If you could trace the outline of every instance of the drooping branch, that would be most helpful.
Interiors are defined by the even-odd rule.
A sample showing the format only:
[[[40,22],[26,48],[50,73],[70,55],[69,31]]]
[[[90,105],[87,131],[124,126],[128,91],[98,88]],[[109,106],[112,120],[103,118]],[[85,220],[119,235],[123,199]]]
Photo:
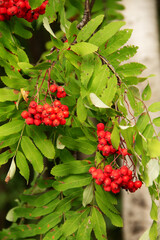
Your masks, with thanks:
[[[81,21],[77,26],[78,29],[82,29],[84,26],[85,25],[89,22],[87,21],[90,21],[91,15],[91,7],[89,1],[90,0],[85,0],[85,8],[83,17]],[[93,8],[94,1],[91,2]]]

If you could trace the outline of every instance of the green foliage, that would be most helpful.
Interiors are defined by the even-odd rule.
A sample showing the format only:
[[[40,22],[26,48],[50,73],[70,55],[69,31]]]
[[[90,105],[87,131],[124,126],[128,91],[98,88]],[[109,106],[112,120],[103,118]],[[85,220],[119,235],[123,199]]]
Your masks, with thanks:
[[[45,15],[40,17],[36,23],[32,24],[23,19],[14,18],[9,21],[0,22],[1,35],[0,40],[0,62],[1,70],[0,107],[0,147],[1,151],[0,158],[0,165],[15,161],[19,173],[26,179],[28,186],[24,193],[19,196],[15,207],[8,212],[7,219],[14,223],[7,229],[3,229],[0,233],[0,239],[16,240],[26,239],[65,240],[73,239],[82,240],[89,240],[95,238],[99,240],[107,239],[107,227],[110,223],[116,227],[123,227],[123,221],[121,215],[117,209],[117,197],[112,193],[104,191],[103,187],[96,184],[89,173],[89,169],[94,166],[103,169],[106,164],[114,163],[118,168],[117,160],[122,156],[109,156],[105,158],[97,148],[96,122],[104,123],[106,128],[111,134],[111,142],[116,151],[120,147],[126,147],[131,155],[132,166],[138,167],[138,174],[149,189],[152,200],[152,206],[150,215],[153,220],[152,226],[141,238],[157,239],[158,208],[155,200],[159,200],[159,191],[160,147],[159,134],[155,132],[154,125],[160,127],[160,116],[151,120],[149,112],[160,112],[160,102],[154,103],[147,108],[144,101],[148,101],[151,96],[151,90],[148,83],[141,94],[135,85],[148,79],[139,75],[147,68],[142,64],[134,62],[122,63],[135,55],[138,47],[125,45],[132,34],[132,29],[120,29],[125,23],[119,10],[124,10],[119,0],[96,0],[91,11],[91,20],[78,29],[77,25],[81,20],[84,10],[84,1],[62,0],[49,0]],[[22,111],[27,110],[31,101],[36,100],[38,104],[48,103],[52,104],[56,93],[51,94],[49,87],[54,81],[57,85],[64,86],[67,96],[61,99],[61,103],[69,107],[69,116],[66,120],[66,124],[55,127],[42,125],[41,126],[27,125],[21,116]],[[53,49],[48,49],[34,66],[24,49],[23,42],[32,37],[37,26],[42,26],[50,37],[49,45]],[[40,0],[35,1],[29,0],[33,9],[37,7],[44,1]],[[128,115],[132,115],[134,126],[129,119]]]

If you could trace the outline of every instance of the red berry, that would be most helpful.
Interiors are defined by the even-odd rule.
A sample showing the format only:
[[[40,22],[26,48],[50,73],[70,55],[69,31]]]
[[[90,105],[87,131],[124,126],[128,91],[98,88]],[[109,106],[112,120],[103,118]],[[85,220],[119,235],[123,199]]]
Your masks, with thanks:
[[[51,106],[47,108],[46,111],[49,115],[50,114],[54,113],[53,106],[52,108]]]
[[[96,168],[95,167],[91,167],[89,170],[90,175],[91,174],[95,171],[96,171]]]
[[[120,177],[120,173],[119,170],[113,170],[111,173],[110,177],[114,180],[118,179]]]
[[[43,121],[45,125],[50,125],[51,127],[52,123],[52,119],[51,121],[49,118],[44,118],[44,120]]]
[[[15,6],[11,6],[13,7],[9,7],[7,10],[7,13],[9,16],[16,15],[18,11],[18,8]]]
[[[57,119],[60,120],[64,118],[64,115],[62,111],[59,111],[57,114]]]
[[[28,110],[30,114],[35,115],[37,112],[35,108],[29,108],[29,110]]]
[[[69,110],[68,106],[64,105],[61,105],[60,108],[62,111],[69,111]],[[58,101],[60,100],[55,100]]]
[[[37,106],[37,103],[35,101],[31,101],[29,105],[29,107],[34,108],[38,107]]]
[[[104,186],[107,186],[111,184],[111,179],[110,178],[106,178],[104,181]]]
[[[129,181],[128,184],[128,188],[129,190],[133,188],[134,186],[134,182],[133,181]]]
[[[64,87],[60,86],[58,86],[57,89],[58,92],[61,93],[65,92],[65,91]]]
[[[34,124],[34,119],[30,117],[29,117],[27,118],[26,119],[26,124],[30,125]]]
[[[127,176],[123,176],[122,178],[123,182],[123,184],[127,184],[128,183],[130,179],[129,176],[125,175]]]
[[[7,11],[8,10],[4,7],[1,7],[0,10],[0,14],[5,14]]]
[[[41,118],[41,114],[40,113],[36,113],[34,116],[34,119],[40,120]]]
[[[105,127],[103,123],[99,123],[98,125],[97,123],[97,130],[99,131],[104,130]]]
[[[102,152],[103,150],[102,154],[105,156],[108,156],[110,153],[110,146],[108,145],[106,145],[104,146]]]
[[[99,143],[97,147],[99,151],[102,151],[104,146],[100,144]]]
[[[99,180],[99,179],[95,179],[97,180],[95,181],[97,185],[100,185],[104,182]]]
[[[99,138],[99,144],[103,146],[104,146],[108,143],[107,142],[105,138],[101,138],[100,140]],[[110,149],[109,147],[109,151],[110,153]],[[103,151],[104,151],[104,150],[103,149]]]
[[[43,106],[44,111],[45,110],[51,106],[47,103],[46,102]]]
[[[106,165],[104,169],[104,173],[105,172],[109,174],[112,172],[112,166],[110,165]]]
[[[120,169],[121,174],[125,176],[126,175],[128,175],[128,170],[127,166],[122,166]]]
[[[69,111],[63,111],[64,117],[64,118],[68,118],[69,116]]]
[[[47,118],[50,118],[52,121],[56,119],[56,115],[57,114],[53,113]]]
[[[27,118],[29,117],[29,113],[27,111],[23,111],[21,114],[22,118],[26,119]]]
[[[98,138],[104,138],[105,136],[105,131],[101,130],[103,131],[98,131],[97,134]]]
[[[111,190],[111,186],[104,186],[104,191],[110,192]]]
[[[41,105],[37,105],[36,110],[37,112],[42,113],[43,109],[43,106]]]
[[[107,131],[105,134],[105,138],[107,141],[108,142],[112,141],[111,140],[111,133]]]
[[[121,153],[124,157],[125,156],[130,154],[126,151],[128,150],[124,148],[122,150],[121,148]]]
[[[114,189],[115,190],[119,189],[119,186],[114,182],[112,182],[111,185],[112,191]]]
[[[41,115],[42,119],[43,118],[49,117],[47,116],[49,115],[46,110],[43,110],[42,114]]]
[[[141,188],[142,184],[142,182],[140,181],[135,181],[134,185],[136,189]]]
[[[41,120],[37,119],[34,119],[34,123],[37,127],[38,126],[41,124]]]
[[[50,86],[50,90],[52,93],[56,92],[57,89],[57,85],[55,84],[51,85]]]
[[[97,170],[96,170],[92,172],[92,178],[97,179],[97,174],[98,176]]]
[[[97,178],[100,182],[103,182],[105,178],[104,173],[98,173]]]
[[[119,185],[121,185],[122,181],[123,181],[122,177],[119,177],[119,178],[115,180],[115,183]]]
[[[62,107],[62,105],[60,101],[59,100],[55,100],[53,103],[54,106],[58,107]],[[65,105],[64,104],[64,106],[65,106]]]
[[[56,118],[53,122],[53,126],[56,127],[60,125],[60,121],[57,119]]]
[[[65,120],[64,118],[60,120],[60,124],[63,125],[67,124],[66,123],[66,118]]]

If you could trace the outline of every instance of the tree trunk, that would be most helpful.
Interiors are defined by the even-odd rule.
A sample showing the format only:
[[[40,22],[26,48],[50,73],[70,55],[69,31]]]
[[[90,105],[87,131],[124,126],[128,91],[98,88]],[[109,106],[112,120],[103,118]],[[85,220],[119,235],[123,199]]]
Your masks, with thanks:
[[[125,28],[130,28],[134,29],[133,33],[131,38],[127,44],[130,45],[135,45],[139,46],[138,53],[131,61],[136,61],[144,64],[147,66],[147,70],[145,70],[143,75],[146,76],[152,74],[157,75],[148,79],[152,90],[152,96],[151,100],[147,102],[148,107],[152,102],[160,101],[159,89],[160,75],[159,47],[158,30],[158,21],[156,7],[156,0],[123,0],[122,2],[126,8],[123,12],[125,19],[126,23]],[[123,230],[124,240],[138,240],[145,230],[146,230],[150,227],[151,223],[150,215],[151,201],[147,188],[144,186],[135,193],[129,194],[123,190],[123,210],[124,228]],[[147,85],[146,81],[144,84],[139,85],[140,90]],[[157,116],[157,113],[151,115],[152,118]]]

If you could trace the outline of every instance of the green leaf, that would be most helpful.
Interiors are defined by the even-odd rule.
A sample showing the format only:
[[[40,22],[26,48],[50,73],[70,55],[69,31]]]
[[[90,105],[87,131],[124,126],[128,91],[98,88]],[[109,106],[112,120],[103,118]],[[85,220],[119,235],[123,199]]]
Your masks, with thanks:
[[[151,227],[149,232],[149,236],[150,240],[157,240],[158,233],[157,230],[157,222],[154,221]]]
[[[148,107],[148,111],[153,112],[155,112],[160,111],[160,102],[156,102],[152,104]]]
[[[52,240],[50,239],[58,240],[62,234],[62,229],[57,227],[56,228],[55,226],[53,231],[49,231],[44,237],[43,240]]]
[[[113,203],[110,203],[105,195],[106,194],[102,192],[104,191],[99,186],[97,187],[96,185],[96,191],[95,193],[96,201],[99,207],[104,214],[111,220],[112,224],[118,227],[123,227],[123,222],[121,216],[118,214],[118,212],[112,204]],[[115,213],[116,211],[117,213]]]
[[[111,105],[112,105],[113,98],[114,98],[117,91],[117,80],[116,76],[113,75],[111,78],[109,78],[107,86],[107,88],[103,91],[101,99],[102,99],[102,100],[105,104],[110,106]]]
[[[12,89],[4,88],[0,88],[0,102],[11,101],[16,101],[18,99],[19,95],[16,93],[18,92],[16,92]]]
[[[158,118],[154,118],[153,121],[154,125],[158,127],[160,127],[160,117],[156,117]]]
[[[96,94],[92,93],[90,93],[90,98],[93,105],[99,108],[111,108],[108,106],[97,97]]]
[[[136,76],[141,74],[143,70],[144,71],[146,68],[147,67],[142,64],[134,62],[130,62],[132,63],[127,63],[120,66],[115,70],[120,74],[121,74],[125,77],[132,76]]]
[[[23,78],[11,78],[4,76],[6,77],[1,77],[2,82],[7,86],[11,88],[17,89],[20,90],[18,89],[23,88],[30,87],[28,86],[32,83],[27,80]]]
[[[0,149],[5,147],[10,146],[18,142],[18,141],[20,137],[20,135],[18,134],[12,134],[14,135],[10,135],[8,138],[8,136],[2,137],[0,137]]]
[[[71,175],[68,177],[62,178],[57,181],[53,183],[53,187],[58,191],[64,191],[68,189],[76,188],[88,185],[91,181],[91,176],[88,174],[84,174],[82,175]]]
[[[78,147],[78,151],[83,153],[87,155],[91,155],[92,154],[96,151],[97,147],[97,143],[96,142],[92,142],[90,141],[86,142],[86,138],[85,140],[81,140],[80,138],[76,140],[77,145]]]
[[[41,220],[39,222],[37,225],[38,230],[39,228],[39,233],[43,233],[43,234],[45,233],[55,226],[60,222],[61,222],[62,216],[58,213],[54,212],[46,216]]]
[[[149,156],[152,158],[160,156],[160,141],[157,139],[148,139],[147,142],[147,147]]]
[[[41,194],[40,196],[32,195],[27,195],[23,194],[21,197],[21,200],[24,202],[26,202],[30,204],[31,206],[42,207],[55,199],[59,194],[60,193],[54,190],[50,190],[46,192]]]
[[[43,20],[43,24],[45,29],[55,38],[57,38],[55,34],[53,32],[50,26],[49,21],[47,17],[44,17]]]
[[[76,239],[77,240],[89,240],[90,238],[91,233],[92,229],[91,218],[91,216],[90,216],[85,219],[83,221],[79,227],[77,232]]]
[[[79,97],[77,101],[77,116],[80,122],[82,123],[86,120],[87,116],[87,111],[86,107],[85,107],[83,102],[82,97]]]
[[[92,210],[92,215],[91,222],[93,226],[93,230],[96,237],[96,239],[101,240],[105,240],[103,239],[107,238],[106,228],[106,224],[102,214],[97,208],[93,207]]]
[[[84,42],[80,42],[82,43],[78,43],[76,44],[71,46],[71,50],[73,51],[79,55],[84,56],[94,52],[98,50],[98,47],[95,45],[90,43]]]
[[[154,201],[153,199],[152,201],[152,205],[150,213],[151,218],[156,221],[158,220],[158,208],[155,202]]]
[[[98,16],[89,21],[81,30],[77,36],[77,42],[84,41],[86,41],[94,32],[97,28],[102,22],[104,17],[104,15],[98,15]]]
[[[153,185],[153,181],[158,177],[160,169],[159,163],[157,159],[151,159],[147,164],[147,169],[149,181],[146,185],[148,186],[152,186]]]
[[[28,184],[29,178],[29,176],[30,172],[28,164],[24,155],[19,151],[18,151],[16,155],[16,162],[18,169],[19,167],[20,173],[26,180]]]
[[[124,25],[125,25],[125,22],[121,21],[117,22],[112,22],[107,25],[102,29],[97,32],[90,38],[89,42],[94,44],[98,46],[100,46],[104,43],[110,38]]]
[[[137,129],[142,133],[145,129],[150,120],[148,114],[146,113],[142,113],[139,117],[136,124]]]
[[[83,210],[79,212],[81,213],[76,214],[71,217],[71,219],[66,220],[62,228],[63,233],[65,237],[66,237],[70,235],[75,232],[78,228],[82,220],[85,218],[89,211],[89,209],[85,209]]]
[[[17,133],[21,131],[24,125],[24,121],[20,120],[14,120],[12,121],[7,123],[1,126],[0,127],[1,138],[3,135],[3,137],[8,136],[12,134],[13,134]]]
[[[107,66],[106,65],[102,65],[98,70],[94,76],[92,80],[91,84],[89,88],[89,91],[94,93],[98,96],[102,94],[103,89],[105,89],[108,81],[108,78],[110,74]]]
[[[86,173],[88,172],[90,167],[92,166],[86,161],[80,160],[82,161],[75,160],[77,161],[73,161],[57,165],[52,168],[51,173],[52,175],[57,176],[66,176],[72,174],[77,174]]]
[[[111,140],[112,144],[115,149],[119,149],[118,148],[120,141],[120,136],[119,131],[116,125],[115,124],[112,132],[111,135]]]
[[[80,56],[76,55],[74,52],[70,51],[66,51],[65,54],[65,56],[72,65],[78,69],[80,69],[81,64],[81,60]]]
[[[8,160],[14,156],[14,153],[11,153],[10,150],[8,150],[0,154],[0,166],[8,162]]]
[[[81,69],[81,81],[84,86],[87,87],[87,85],[93,73],[94,69],[94,58],[93,54],[89,54],[85,56],[84,56],[82,60]]]
[[[142,133],[145,138],[152,138],[154,133],[154,129],[152,125],[150,124],[148,124],[143,132],[144,133]]]
[[[43,158],[41,154],[30,139],[29,137],[25,136],[23,136],[21,142],[21,146],[24,153],[26,157],[31,163],[32,164],[35,171],[39,173],[41,173],[43,170]]]
[[[29,28],[31,28],[31,24],[29,22],[29,24],[27,23],[26,25],[26,20],[22,19],[17,19],[17,20],[15,19],[13,26],[13,33],[25,39],[30,39],[32,36],[32,34]]]
[[[144,101],[148,101],[151,97],[152,92],[151,91],[150,85],[148,84],[145,88],[142,93],[142,98]]]
[[[29,0],[29,3],[32,9],[34,9],[40,6],[44,1],[45,0],[37,0],[39,1],[33,0]]]
[[[28,124],[26,129],[28,134],[33,140],[36,146],[37,146],[44,156],[50,159],[53,159],[55,155],[55,151],[54,146],[51,140],[52,139],[47,139],[47,137],[45,133],[44,133],[40,127],[34,126],[30,126]]]
[[[100,49],[100,51],[101,55],[106,56],[114,52],[121,47],[127,42],[131,35],[133,30],[131,29],[125,29],[123,30],[122,30],[118,32],[113,36],[109,40],[106,45],[103,45]]]
[[[93,186],[93,182],[92,182],[87,186],[86,187],[83,192],[83,199],[82,203],[85,208],[87,204],[88,205],[93,199],[93,189],[94,191]]]

